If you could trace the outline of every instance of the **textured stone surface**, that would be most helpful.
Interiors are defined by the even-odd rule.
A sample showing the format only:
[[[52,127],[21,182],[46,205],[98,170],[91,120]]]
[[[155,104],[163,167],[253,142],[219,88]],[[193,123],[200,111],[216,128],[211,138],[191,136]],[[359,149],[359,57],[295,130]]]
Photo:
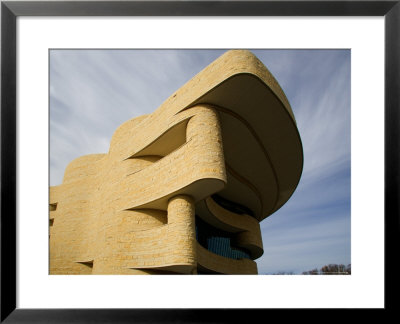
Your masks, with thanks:
[[[300,139],[289,103],[275,79],[254,55],[247,51],[229,51],[196,76],[164,102],[154,113],[129,120],[120,126],[113,135],[108,153],[83,156],[71,162],[66,169],[62,185],[50,187],[49,215],[50,219],[50,274],[153,274],[170,273],[193,274],[201,271],[214,273],[257,274],[257,264],[251,259],[234,260],[212,253],[196,242],[195,214],[218,229],[231,233],[234,245],[248,250],[254,260],[263,254],[263,249],[259,221],[281,206],[295,189],[301,173],[303,159]],[[254,217],[229,211],[218,205],[210,196],[216,192],[225,198],[246,206],[254,211]],[[278,125],[262,128],[262,123],[270,124],[271,120]],[[277,143],[278,134],[281,142]]]

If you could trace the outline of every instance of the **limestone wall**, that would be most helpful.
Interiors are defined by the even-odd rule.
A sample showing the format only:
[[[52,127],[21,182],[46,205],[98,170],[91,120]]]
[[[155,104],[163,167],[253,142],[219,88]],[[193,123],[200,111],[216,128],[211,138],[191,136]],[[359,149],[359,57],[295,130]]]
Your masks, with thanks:
[[[108,153],[83,156],[71,162],[66,169],[62,184],[50,188],[49,212],[50,222],[50,274],[141,274],[172,273],[191,274],[199,272],[246,274],[257,274],[256,262],[248,259],[235,260],[212,253],[196,242],[195,214],[211,225],[235,234],[232,243],[249,251],[253,260],[262,255],[263,249],[259,221],[287,200],[297,184],[302,164],[301,145],[290,106],[282,90],[267,69],[248,51],[230,51],[206,68],[164,102],[154,113],[129,120],[120,126],[113,135]],[[254,211],[254,216],[237,214],[224,209],[209,197],[216,193],[247,206]],[[267,137],[281,128],[284,134],[282,150],[278,150]],[[269,114],[281,124],[272,133],[262,128],[262,122]],[[250,111],[246,108],[269,104],[271,110]],[[245,78],[250,75],[259,83],[254,85]],[[281,159],[291,155],[290,163]]]

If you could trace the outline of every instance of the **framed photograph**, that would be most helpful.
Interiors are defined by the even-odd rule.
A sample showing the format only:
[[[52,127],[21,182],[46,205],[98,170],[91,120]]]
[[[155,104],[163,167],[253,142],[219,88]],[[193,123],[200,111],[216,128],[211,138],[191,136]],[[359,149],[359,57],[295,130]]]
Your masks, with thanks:
[[[234,322],[243,317],[262,315],[269,309],[370,309],[395,310],[394,291],[399,282],[395,272],[395,247],[399,245],[398,165],[399,161],[399,110],[400,1],[122,1],[1,1],[1,164],[1,321],[10,322],[164,322]],[[107,152],[114,130],[128,119],[151,113],[168,97],[188,96],[184,85],[188,80],[190,89],[201,88],[203,76],[189,80],[211,63],[210,73],[222,78],[219,67],[234,61],[239,65],[247,59],[258,60],[254,67],[264,63],[280,84],[291,104],[303,142],[304,168],[298,191],[278,214],[309,214],[305,218],[281,217],[282,223],[271,220],[264,228],[264,256],[257,261],[259,276],[127,276],[115,267],[103,270],[84,254],[71,269],[48,260],[59,256],[49,254],[49,211],[58,208],[49,186],[61,184],[66,164],[80,155]],[[248,255],[262,255],[253,243],[241,250],[238,238],[230,238],[238,246],[228,251],[221,242],[205,240],[204,247],[241,260]],[[257,209],[257,202],[244,211],[239,201],[253,201],[237,195],[236,205],[227,199],[231,189],[221,196],[210,196],[216,204],[235,213],[250,215]],[[224,129],[230,129],[232,113],[225,108],[215,91],[203,89],[208,102],[215,103]],[[214,274],[205,264],[193,270],[169,265],[163,272]],[[167,156],[165,144],[144,146],[143,152]],[[315,259],[326,263],[345,263],[344,267],[314,269]],[[287,99],[266,76],[265,81],[282,103]],[[196,218],[196,237],[212,230]],[[275,171],[275,178],[288,179],[289,170]],[[331,270],[348,276],[311,276],[307,274],[331,274]],[[232,82],[233,94],[242,90],[244,84]],[[66,249],[74,250],[75,233]],[[244,88],[258,96],[248,81]],[[87,124],[84,116],[90,116],[97,124]],[[245,273],[257,273],[257,269],[247,266]],[[85,273],[114,275],[70,276]],[[160,272],[135,267],[137,272]],[[172,142],[179,138],[179,126],[175,131]],[[268,205],[268,198],[260,197],[261,205]],[[242,95],[236,95],[234,99],[238,107]],[[162,223],[164,215],[151,216]],[[310,150],[318,147],[318,158]],[[119,242],[118,252],[127,242]],[[149,208],[164,204],[161,200]],[[304,232],[313,231],[313,239]],[[230,164],[229,174],[236,174]],[[287,129],[283,121],[278,128]]]

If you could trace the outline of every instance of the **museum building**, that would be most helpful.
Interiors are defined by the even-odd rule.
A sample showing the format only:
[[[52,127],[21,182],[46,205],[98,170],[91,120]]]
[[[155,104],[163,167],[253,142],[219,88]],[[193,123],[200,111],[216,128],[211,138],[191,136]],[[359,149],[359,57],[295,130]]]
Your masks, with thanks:
[[[284,92],[269,71],[251,52],[244,50],[233,50],[225,53],[175,92],[153,113],[128,120],[117,129],[112,137],[108,153],[83,156],[72,161],[66,168],[62,184],[50,187],[49,274],[257,274],[256,260],[264,253],[259,223],[286,203],[297,187],[303,169],[303,154],[302,145],[293,113]]]

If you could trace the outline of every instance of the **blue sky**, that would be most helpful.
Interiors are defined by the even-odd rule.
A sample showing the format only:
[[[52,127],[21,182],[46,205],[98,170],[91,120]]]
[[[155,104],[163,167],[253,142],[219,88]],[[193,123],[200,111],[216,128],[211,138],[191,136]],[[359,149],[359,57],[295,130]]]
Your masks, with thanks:
[[[279,82],[292,107],[303,144],[304,154],[304,170],[298,187],[292,197],[281,209],[261,222],[264,250],[264,255],[256,261],[260,275],[282,271],[298,273],[332,263],[351,264],[350,169],[350,50],[251,50],[263,62]],[[107,152],[112,134],[119,125],[131,118],[152,112],[175,91],[210,63],[223,54],[226,50],[50,50],[50,185],[61,184],[65,168],[70,161],[82,155]]]

